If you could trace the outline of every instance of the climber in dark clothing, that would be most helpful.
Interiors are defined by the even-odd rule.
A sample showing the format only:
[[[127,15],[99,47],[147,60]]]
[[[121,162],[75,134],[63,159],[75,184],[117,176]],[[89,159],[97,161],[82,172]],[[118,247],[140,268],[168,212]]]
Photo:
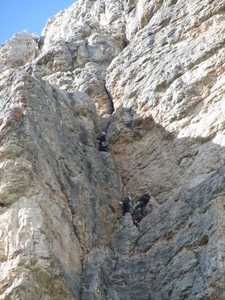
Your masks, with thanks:
[[[146,206],[149,202],[151,196],[147,193],[142,196],[141,197],[138,201],[136,205],[134,206],[132,215],[133,223],[138,227],[141,221],[145,215],[145,208]]]
[[[121,207],[123,212],[123,216],[127,213],[131,212],[129,213],[131,213],[133,208],[131,203],[131,199],[129,197],[125,197],[122,202],[120,202]]]
[[[102,132],[101,136],[97,138],[99,141],[99,151],[107,151],[108,149],[107,150],[106,139],[106,133],[104,132]]]
[[[138,201],[136,205],[134,207],[134,211],[138,209],[139,208],[141,208],[142,215],[144,216],[144,213],[146,205],[148,204],[151,196],[147,193],[142,196],[141,197]]]

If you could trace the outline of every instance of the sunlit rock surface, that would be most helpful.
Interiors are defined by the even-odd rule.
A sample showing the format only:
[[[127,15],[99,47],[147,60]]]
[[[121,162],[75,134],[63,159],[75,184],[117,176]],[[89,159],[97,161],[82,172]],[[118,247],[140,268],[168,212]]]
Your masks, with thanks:
[[[182,300],[225,300],[224,283],[225,165],[225,111],[224,96],[225,76],[224,1],[110,1],[77,1],[72,6],[49,19],[40,37],[26,32],[16,34],[0,48],[0,244],[0,299],[91,300]],[[131,196],[133,204],[146,191],[153,197],[146,209],[147,214],[138,227],[134,226],[130,213],[122,217],[118,202],[126,195]],[[104,130],[107,134],[108,152],[99,152],[97,138]]]

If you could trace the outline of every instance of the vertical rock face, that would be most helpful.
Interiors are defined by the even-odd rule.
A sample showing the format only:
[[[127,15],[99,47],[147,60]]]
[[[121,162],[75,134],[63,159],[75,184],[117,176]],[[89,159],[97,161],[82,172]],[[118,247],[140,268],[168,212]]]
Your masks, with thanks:
[[[115,222],[113,207],[114,201],[120,197],[122,186],[119,176],[115,172],[113,162],[108,153],[102,155],[98,152],[96,144],[96,134],[98,119],[93,101],[86,94],[79,92],[68,94],[53,87],[47,82],[33,77],[23,70],[10,70],[7,79],[4,72],[1,79],[2,100],[1,105],[1,184],[0,188],[1,212],[1,294],[2,299],[12,299],[18,294],[23,299],[39,298],[46,294],[46,299],[78,299],[83,259],[98,249],[103,249],[109,245],[111,233]]]
[[[224,299],[224,248],[225,158],[224,153],[225,139],[224,70],[225,46],[224,31],[224,1],[124,1],[89,1],[78,1],[68,9],[59,13],[48,21],[40,38],[25,32],[17,34],[0,49],[0,264],[0,299],[14,299],[139,300]],[[122,218],[118,203],[125,194],[130,194],[134,203],[146,190],[152,194],[150,203],[146,209],[147,214],[138,228],[134,226],[129,213]],[[103,130],[107,132],[108,152],[99,152],[97,137]]]
[[[221,148],[224,144],[224,125],[223,117],[224,109],[223,98],[224,90],[223,86],[224,78],[224,43],[223,30],[221,26],[224,22],[221,10],[224,5],[222,1],[214,1],[210,4],[200,1],[198,7],[193,3],[185,4],[178,1],[174,4],[167,1],[161,1],[161,5],[146,27],[137,34],[130,45],[125,49],[122,56],[116,58],[108,69],[107,80],[107,88],[114,100],[115,118],[116,125],[112,124],[112,141],[116,135],[115,158],[118,152],[119,161],[118,165],[124,175],[124,179],[131,188],[135,187],[134,182],[140,181],[140,173],[150,179],[147,188],[160,190],[154,192],[160,202],[165,201],[172,190],[189,182],[198,183],[223,164],[223,160]],[[132,147],[127,147],[124,152],[118,144],[125,139],[132,143]],[[120,135],[114,133],[119,119],[122,120],[124,135],[120,128]],[[123,166],[121,166],[121,153],[127,156],[133,155],[131,161],[123,160]],[[129,176],[128,167],[132,169],[133,176]],[[137,142],[132,141],[135,135]],[[202,21],[198,20],[201,15]],[[141,159],[144,154],[145,160]]]

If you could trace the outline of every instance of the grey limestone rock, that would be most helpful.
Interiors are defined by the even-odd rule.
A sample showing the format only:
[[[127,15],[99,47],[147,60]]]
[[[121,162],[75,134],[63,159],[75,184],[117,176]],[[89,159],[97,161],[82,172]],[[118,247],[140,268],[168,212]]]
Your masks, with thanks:
[[[225,180],[224,65],[225,54],[224,49],[224,1],[138,0],[121,1],[81,0],[48,20],[41,37],[25,32],[17,34],[0,48],[0,299],[97,300],[225,300],[224,277],[225,240],[224,235]],[[130,214],[122,215],[119,203],[125,195],[131,197],[133,205],[146,191],[152,195],[146,210],[146,214],[138,227],[134,225]],[[107,152],[98,151],[98,138],[102,131],[106,131]]]

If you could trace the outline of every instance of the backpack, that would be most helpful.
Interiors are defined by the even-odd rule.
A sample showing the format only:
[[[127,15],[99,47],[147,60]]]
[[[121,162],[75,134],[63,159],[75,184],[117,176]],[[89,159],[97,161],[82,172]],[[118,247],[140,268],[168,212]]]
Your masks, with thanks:
[[[142,209],[138,208],[134,210],[132,214],[132,217],[134,225],[138,226],[143,217],[144,217]]]
[[[134,225],[138,226],[143,217],[143,216],[139,214],[136,214],[132,216],[133,221]]]

